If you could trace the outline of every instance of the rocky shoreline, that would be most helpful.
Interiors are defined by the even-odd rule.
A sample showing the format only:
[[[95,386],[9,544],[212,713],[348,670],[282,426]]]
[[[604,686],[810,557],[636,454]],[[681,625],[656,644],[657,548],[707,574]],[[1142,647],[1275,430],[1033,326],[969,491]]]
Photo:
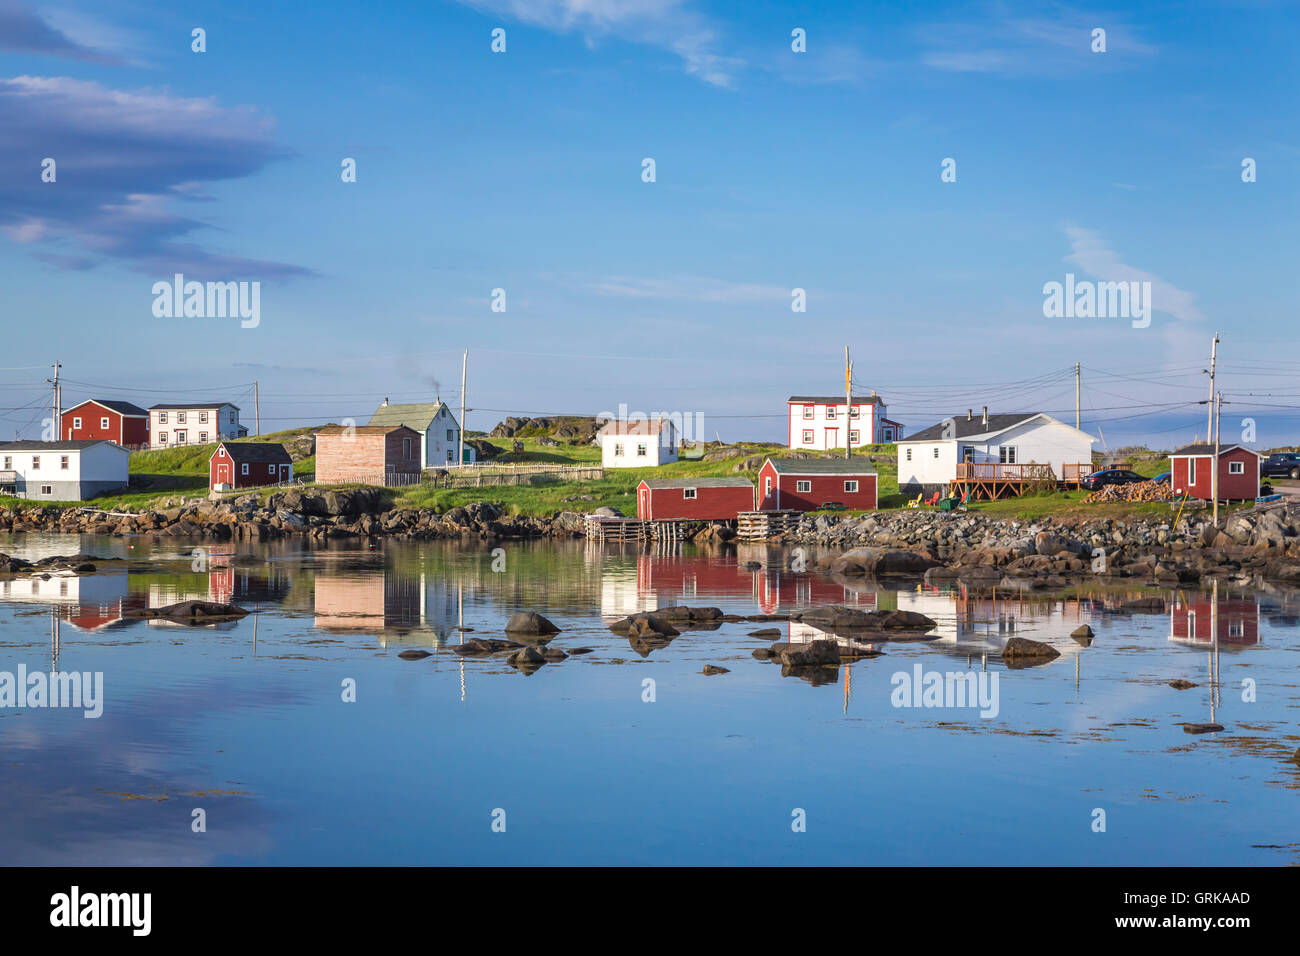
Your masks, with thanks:
[[[1172,514],[1123,518],[1075,516],[1022,520],[973,512],[897,511],[860,515],[804,515],[797,529],[769,541],[770,545],[813,546],[823,555],[818,566],[833,573],[870,575],[898,573],[924,575],[932,581],[960,579],[971,583],[1037,582],[1032,586],[1050,587],[1079,575],[1144,579],[1160,585],[1192,584],[1206,576],[1255,577],[1300,585],[1300,506],[1282,502],[1223,517],[1216,527],[1204,511],[1184,516],[1175,529]],[[393,508],[377,489],[293,490],[273,493],[265,501],[257,494],[189,501],[172,508],[129,513],[33,506],[0,508],[0,533],[44,532],[258,541],[301,535],[315,541],[353,538],[442,539],[571,539],[583,535],[585,514],[565,511],[548,518],[508,515],[500,505],[482,502],[443,511]],[[726,548],[735,542],[734,529],[702,522],[687,529],[687,541]]]

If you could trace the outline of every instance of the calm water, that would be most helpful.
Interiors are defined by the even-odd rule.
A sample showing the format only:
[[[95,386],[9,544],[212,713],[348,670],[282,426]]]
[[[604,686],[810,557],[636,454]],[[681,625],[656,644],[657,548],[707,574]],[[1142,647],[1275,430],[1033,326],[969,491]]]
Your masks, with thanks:
[[[27,535],[0,539],[0,551],[29,558],[77,551],[131,558],[92,575],[0,580],[0,667],[104,673],[103,717],[87,720],[75,709],[0,709],[0,792],[5,834],[0,864],[840,863],[845,864],[1291,864],[1300,860],[1300,767],[1296,767],[1300,594],[1281,592],[1162,593],[1178,602],[1170,613],[1124,617],[1104,608],[1138,592],[1097,591],[1022,600],[916,588],[856,590],[820,575],[789,573],[783,553],[758,547],[734,555],[647,555],[578,543],[466,547],[445,543],[309,551],[292,544],[216,548],[196,561],[188,543]],[[830,602],[921,611],[940,622],[937,642],[881,644],[884,655],[823,672],[820,685],[752,658],[754,622],[688,632],[645,658],[607,625],[630,612],[684,602],[750,615]],[[504,621],[518,609],[539,610],[563,628],[553,646],[594,650],[524,675],[499,658],[462,660],[448,648],[468,636],[501,637]],[[892,675],[924,671],[997,674],[998,716],[982,719],[977,708],[894,707]],[[192,598],[235,602],[256,612],[237,623],[198,628],[124,619],[123,612]],[[1062,655],[1045,666],[1007,670],[997,652],[1012,634],[1052,643]],[[1180,724],[1214,718],[1225,732],[1190,736]],[[1068,637],[1083,622],[1098,634],[1089,648]],[[781,632],[796,642],[821,635],[783,622]],[[731,668],[719,677],[699,674],[706,662]],[[412,647],[433,652],[421,661],[398,659]],[[206,812],[206,832],[192,831],[194,809]],[[1165,683],[1180,677],[1200,685],[1180,692]],[[1093,832],[1095,809],[1105,811],[1105,832]],[[1243,701],[1243,681],[1253,681],[1255,701]],[[347,682],[355,681],[355,703],[342,700]]]

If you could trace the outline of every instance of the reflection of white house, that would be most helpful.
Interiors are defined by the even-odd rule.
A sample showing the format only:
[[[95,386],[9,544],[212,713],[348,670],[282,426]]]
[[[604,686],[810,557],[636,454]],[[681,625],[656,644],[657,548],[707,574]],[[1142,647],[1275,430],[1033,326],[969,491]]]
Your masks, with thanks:
[[[92,575],[80,576],[69,573],[56,573],[46,578],[37,576],[0,580],[0,603],[27,603],[58,608],[62,619],[82,630],[95,631],[110,625],[122,619],[128,579],[126,571],[102,571]]]
[[[655,610],[659,607],[658,591],[644,587],[639,580],[638,571],[635,566],[619,566],[612,564],[604,564],[600,573],[600,615],[608,624],[630,615]]]
[[[988,414],[986,409],[979,416],[969,409],[965,416],[950,418],[899,441],[897,446],[899,490],[906,495],[947,490],[949,482],[956,478],[958,462],[1014,465],[1037,464],[1051,466],[1058,481],[1066,475],[1066,465],[1085,466],[1085,473],[1091,470],[1091,446],[1097,439],[1044,413]]]
[[[1092,613],[1079,607],[1078,602],[1052,598],[1021,599],[1014,597],[962,597],[959,588],[950,591],[898,592],[898,609],[924,613],[939,625],[929,633],[938,637],[925,643],[936,647],[949,654],[999,655],[1009,639],[1018,636],[1049,644],[1064,657],[1079,653],[1083,647],[1070,637],[1070,633],[1082,623],[1090,623]]]
[[[86,500],[97,494],[126,488],[129,482],[128,463],[130,452],[121,446],[105,440],[75,440],[53,442],[19,441],[0,443],[0,492],[24,498],[61,501]]]
[[[678,438],[676,425],[670,420],[663,419],[657,420],[640,419],[636,420],[610,420],[597,433],[602,449],[602,465],[607,468],[616,467],[652,467],[678,460]]]

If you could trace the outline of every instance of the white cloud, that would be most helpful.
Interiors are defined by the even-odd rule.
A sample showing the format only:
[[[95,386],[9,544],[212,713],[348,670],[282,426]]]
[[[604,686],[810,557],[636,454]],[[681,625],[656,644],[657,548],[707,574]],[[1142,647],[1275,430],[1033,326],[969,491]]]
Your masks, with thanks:
[[[1166,313],[1184,321],[1199,321],[1205,317],[1196,304],[1194,294],[1179,288],[1152,274],[1125,263],[1096,232],[1085,228],[1067,227],[1065,231],[1071,242],[1072,253],[1064,258],[1097,280],[1106,281],[1149,281],[1151,285],[1151,303],[1154,310]]]
[[[679,57],[686,72],[716,86],[728,88],[733,86],[734,72],[743,64],[740,59],[716,52],[718,38],[715,30],[703,16],[690,8],[687,0],[457,0],[461,3],[495,16],[499,16],[558,33],[580,32],[590,46],[607,36],[664,49]]]

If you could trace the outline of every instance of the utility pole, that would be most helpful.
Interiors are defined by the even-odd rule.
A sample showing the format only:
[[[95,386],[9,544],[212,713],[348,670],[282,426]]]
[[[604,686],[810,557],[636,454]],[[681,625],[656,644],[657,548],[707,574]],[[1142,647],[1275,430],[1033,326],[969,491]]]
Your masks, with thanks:
[[[1076,363],[1075,368],[1076,390],[1075,402],[1076,408],[1076,429],[1081,429],[1081,416],[1080,401],[1081,397],[1080,374],[1080,363]]]
[[[61,398],[59,380],[61,365],[57,360],[52,367],[54,371],[53,378],[46,381],[52,383],[52,404],[53,426],[52,430],[46,434],[53,434],[53,440],[62,440],[61,411]]]
[[[1213,522],[1217,528],[1219,493],[1218,492],[1218,485],[1220,445],[1220,435],[1219,428],[1221,413],[1222,395],[1220,391],[1214,395],[1215,399],[1212,409],[1214,417],[1214,454],[1212,476]]]
[[[458,434],[458,467],[464,467],[464,434],[466,423],[465,419],[466,411],[467,367],[468,349],[463,352],[462,375],[462,384],[460,400],[460,416]]]
[[[1213,431],[1213,422],[1215,394],[1215,380],[1217,353],[1217,345],[1221,339],[1216,331],[1212,344],[1211,360],[1209,372],[1210,380],[1209,406],[1207,410],[1207,442]]]
[[[851,451],[852,399],[851,400],[852,368],[849,347],[845,345],[845,378],[846,400],[846,423],[845,427],[846,437],[846,460],[850,459]],[[859,422],[861,429],[861,418]]]
[[[254,383],[255,397],[255,434],[260,436],[260,395],[259,384],[256,380]]]

